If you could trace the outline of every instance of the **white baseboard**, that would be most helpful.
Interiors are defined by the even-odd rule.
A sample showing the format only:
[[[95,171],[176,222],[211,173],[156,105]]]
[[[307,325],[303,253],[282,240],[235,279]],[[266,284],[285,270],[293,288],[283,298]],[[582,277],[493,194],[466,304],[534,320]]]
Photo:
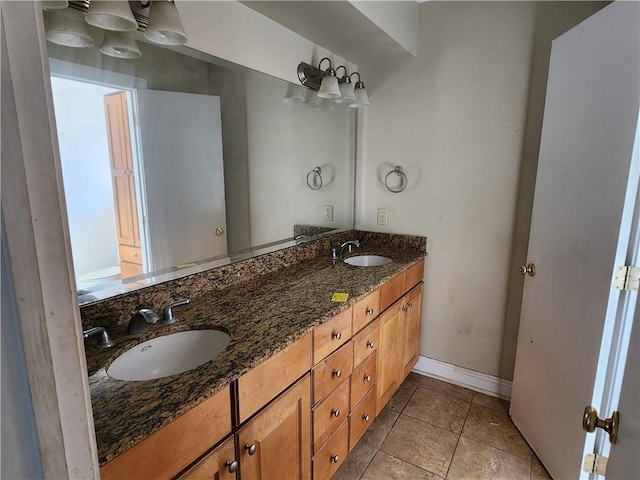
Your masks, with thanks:
[[[492,396],[508,400],[511,398],[512,382],[496,377],[426,357],[420,356],[416,364],[413,369],[413,372],[431,377],[451,383]]]

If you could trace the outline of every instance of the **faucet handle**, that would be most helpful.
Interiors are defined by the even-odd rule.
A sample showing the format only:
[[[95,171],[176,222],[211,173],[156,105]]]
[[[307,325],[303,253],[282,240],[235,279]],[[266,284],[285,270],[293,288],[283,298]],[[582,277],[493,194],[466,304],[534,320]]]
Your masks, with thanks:
[[[165,307],[161,323],[166,324],[175,323],[176,319],[173,315],[172,309],[175,307],[185,305],[190,303],[190,299],[182,299],[174,302]]]

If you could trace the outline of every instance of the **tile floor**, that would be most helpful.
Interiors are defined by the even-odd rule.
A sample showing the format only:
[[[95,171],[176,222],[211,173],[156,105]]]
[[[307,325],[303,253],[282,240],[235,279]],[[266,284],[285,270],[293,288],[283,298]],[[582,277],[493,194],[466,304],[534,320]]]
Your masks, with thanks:
[[[508,415],[508,402],[421,375],[411,373],[351,453],[336,474],[333,480],[395,480],[482,479],[535,480],[550,479],[549,475],[511,422]]]

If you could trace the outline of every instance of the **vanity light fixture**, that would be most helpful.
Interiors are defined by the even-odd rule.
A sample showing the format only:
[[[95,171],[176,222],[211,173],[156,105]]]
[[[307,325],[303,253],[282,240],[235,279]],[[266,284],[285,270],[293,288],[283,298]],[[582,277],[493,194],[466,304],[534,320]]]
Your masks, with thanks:
[[[93,46],[95,42],[89,34],[81,13],[68,9],[63,10],[51,10],[43,12],[46,36],[47,40],[58,45],[80,48]]]
[[[319,61],[319,69],[321,69],[322,62],[326,60],[329,61],[329,67],[324,71],[324,75],[322,79],[318,93],[318,97],[323,98],[337,98],[341,96],[336,72],[331,65],[331,60],[327,57],[325,57]]]
[[[341,103],[348,104],[353,108],[360,108],[369,105],[368,97],[365,86],[360,77],[359,72],[354,72],[349,75],[345,66],[339,66],[335,71],[331,67],[331,61],[327,56],[319,62],[318,68],[302,61],[298,66],[297,71],[298,77],[302,85],[310,89],[318,92],[317,97],[335,99],[335,103]],[[338,80],[336,72],[343,67],[345,75]],[[329,68],[323,71],[321,67],[324,60],[329,60]],[[357,75],[358,80],[354,85],[352,81],[353,75]]]
[[[354,88],[355,98],[355,102],[351,103],[349,106],[353,108],[359,108],[370,104],[368,99],[368,95],[364,84],[361,80],[359,72],[355,72],[350,75],[358,75],[358,80],[355,84]]]
[[[350,76],[348,74],[345,66],[342,65],[336,68],[336,73],[340,68],[344,69],[344,76],[339,79],[339,88],[341,96],[335,99],[335,103],[352,103],[356,101],[356,98],[354,92],[354,85],[352,84]]]
[[[150,8],[149,19],[149,23],[143,36],[148,40],[155,43],[163,45],[181,45],[185,44],[187,40],[187,36],[182,24],[178,11],[172,0],[154,0]]]
[[[96,27],[110,31],[133,31],[138,29],[138,24],[132,12],[128,1],[108,0],[91,0],[85,18],[86,22]]]
[[[128,59],[133,59],[141,57],[141,53],[133,36],[133,32],[125,32],[107,31],[100,49],[101,53],[112,57]]]

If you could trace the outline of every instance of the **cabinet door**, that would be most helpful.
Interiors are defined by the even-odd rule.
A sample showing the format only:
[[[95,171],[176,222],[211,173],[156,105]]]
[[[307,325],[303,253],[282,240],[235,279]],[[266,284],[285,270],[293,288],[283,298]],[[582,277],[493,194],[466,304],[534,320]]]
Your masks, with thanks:
[[[231,437],[216,449],[210,453],[175,480],[209,480],[213,479],[220,480],[235,480],[238,467],[238,463],[235,459],[235,453],[233,437]]]
[[[422,310],[423,284],[421,283],[404,296],[404,316],[402,324],[402,359],[399,382],[401,383],[408,375],[418,359],[420,338],[420,333]]]
[[[242,478],[254,480],[261,479],[267,480],[306,479],[311,477],[311,450],[310,393],[311,386],[310,375],[308,374],[291,387],[239,431],[238,438],[238,446],[240,453],[240,469]]]
[[[402,308],[403,304],[403,299],[396,302],[379,317],[380,329],[379,338],[378,359],[376,389],[377,397],[376,408],[377,410],[377,415],[391,398],[399,386],[399,368],[401,360],[401,326],[400,322],[403,314]]]

